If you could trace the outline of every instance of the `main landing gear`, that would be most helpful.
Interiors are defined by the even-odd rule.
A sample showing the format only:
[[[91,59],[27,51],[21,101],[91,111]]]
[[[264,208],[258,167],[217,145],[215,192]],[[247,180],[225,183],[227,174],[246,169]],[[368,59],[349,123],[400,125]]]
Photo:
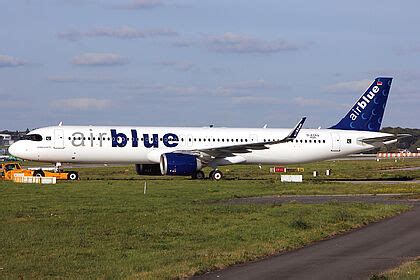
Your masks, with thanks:
[[[222,179],[223,178],[223,174],[220,170],[216,169],[214,170],[212,170],[209,174],[209,178],[212,180],[218,181]],[[200,180],[205,179],[205,175],[203,171],[200,170],[193,174],[192,178]]]
[[[192,175],[193,180],[194,179],[196,179],[200,180],[205,179],[205,175],[203,171],[199,170],[195,172],[196,173]]]
[[[223,178],[223,174],[220,170],[216,169],[214,170],[212,170],[209,174],[209,178],[213,180],[218,181],[222,179]]]

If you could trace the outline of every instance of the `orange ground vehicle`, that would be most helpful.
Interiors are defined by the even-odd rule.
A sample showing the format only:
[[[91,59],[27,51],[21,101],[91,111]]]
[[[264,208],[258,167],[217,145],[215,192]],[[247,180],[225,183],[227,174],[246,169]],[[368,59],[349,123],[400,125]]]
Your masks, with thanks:
[[[24,174],[24,176],[50,177],[54,177],[60,180],[75,180],[79,179],[78,173],[74,171],[67,171],[55,172],[39,169],[36,170],[22,169],[20,163],[16,162],[4,162],[0,164],[0,179],[7,180],[13,180],[14,174],[19,173]]]

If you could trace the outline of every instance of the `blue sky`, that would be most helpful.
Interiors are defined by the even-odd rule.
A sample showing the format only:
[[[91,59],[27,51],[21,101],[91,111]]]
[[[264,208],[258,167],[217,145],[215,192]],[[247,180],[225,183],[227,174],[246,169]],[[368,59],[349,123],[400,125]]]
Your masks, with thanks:
[[[339,121],[374,78],[381,75],[392,76],[394,80],[382,126],[420,127],[417,117],[420,105],[418,86],[420,79],[420,38],[418,29],[420,22],[418,1],[219,1],[121,0],[117,1],[73,0],[3,1],[0,11],[0,129],[25,129],[57,124],[61,121],[66,124],[201,126],[212,124],[219,126],[259,127],[267,123],[271,127],[292,127],[302,115],[308,116],[307,127],[327,127]]]

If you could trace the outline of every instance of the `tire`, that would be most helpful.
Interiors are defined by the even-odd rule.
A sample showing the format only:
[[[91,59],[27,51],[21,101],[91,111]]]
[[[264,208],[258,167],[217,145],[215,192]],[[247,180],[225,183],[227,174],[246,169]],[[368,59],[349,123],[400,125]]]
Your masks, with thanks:
[[[73,171],[69,171],[67,175],[67,179],[70,180],[78,180],[79,177],[77,172]]]
[[[214,170],[211,177],[213,180],[218,181],[222,179],[223,177],[223,173],[219,170]]]
[[[205,175],[203,171],[200,170],[196,172],[192,177],[194,179],[202,180],[205,179]]]
[[[212,179],[213,175],[213,174],[215,170],[211,170],[209,173],[209,178]]]
[[[32,176],[37,177],[45,177],[45,173],[41,170],[35,170],[32,175]]]

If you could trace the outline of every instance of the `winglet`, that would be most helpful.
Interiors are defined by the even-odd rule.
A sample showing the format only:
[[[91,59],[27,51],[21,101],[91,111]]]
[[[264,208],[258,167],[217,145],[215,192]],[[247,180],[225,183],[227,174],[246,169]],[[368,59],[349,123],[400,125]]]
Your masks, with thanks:
[[[306,117],[302,117],[302,118],[299,122],[293,129],[281,142],[286,142],[292,140],[294,140],[298,135],[300,131],[303,126],[304,122],[306,121]]]

